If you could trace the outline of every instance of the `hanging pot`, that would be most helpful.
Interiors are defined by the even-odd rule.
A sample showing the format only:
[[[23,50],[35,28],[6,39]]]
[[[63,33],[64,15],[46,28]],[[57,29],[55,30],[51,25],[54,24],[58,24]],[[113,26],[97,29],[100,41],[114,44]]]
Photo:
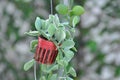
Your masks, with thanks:
[[[39,63],[46,64],[51,64],[55,62],[58,52],[56,45],[51,41],[49,41],[41,37],[38,37],[38,44],[36,48],[36,52],[34,56],[35,60]]]

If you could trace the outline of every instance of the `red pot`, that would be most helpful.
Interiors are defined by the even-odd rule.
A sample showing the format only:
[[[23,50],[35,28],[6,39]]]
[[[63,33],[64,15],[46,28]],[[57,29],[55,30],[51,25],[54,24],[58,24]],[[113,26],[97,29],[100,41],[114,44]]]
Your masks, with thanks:
[[[40,37],[38,37],[38,44],[36,48],[36,52],[34,56],[36,57],[34,57],[37,62],[39,63],[46,64],[50,64],[54,63],[57,56],[58,52],[56,45],[52,42],[47,40]]]

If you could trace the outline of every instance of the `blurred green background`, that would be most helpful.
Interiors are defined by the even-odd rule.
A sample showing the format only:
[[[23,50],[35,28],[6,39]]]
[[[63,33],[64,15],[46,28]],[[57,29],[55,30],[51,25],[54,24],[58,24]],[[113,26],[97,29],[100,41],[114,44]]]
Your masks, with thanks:
[[[81,21],[76,29],[75,42],[76,40],[76,46],[78,50],[71,62],[72,66],[73,65],[77,72],[77,76],[75,80],[120,80],[120,0],[74,0],[76,5],[77,4],[82,5],[85,9],[85,14],[81,16]],[[38,16],[42,18],[46,19],[50,13],[50,0],[0,0],[0,80],[34,80],[33,73],[33,68],[29,71],[25,72],[23,69],[23,64],[32,58],[33,58],[33,53],[30,52],[29,43],[31,40],[35,39],[35,37],[31,37],[24,35],[24,32],[35,29],[34,26],[34,22],[36,17]],[[59,0],[54,0],[53,4],[54,8],[59,2]],[[55,9],[54,12],[55,14]]]

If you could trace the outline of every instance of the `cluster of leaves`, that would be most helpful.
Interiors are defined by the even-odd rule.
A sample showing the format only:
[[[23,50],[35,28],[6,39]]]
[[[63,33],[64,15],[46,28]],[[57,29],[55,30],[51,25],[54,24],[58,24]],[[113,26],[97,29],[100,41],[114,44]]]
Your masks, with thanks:
[[[74,80],[68,76],[71,76],[76,77],[76,73],[74,69],[69,63],[71,59],[72,59],[74,55],[74,51],[77,51],[75,47],[74,48],[75,42],[73,40],[74,36],[73,38],[75,32],[75,28],[76,24],[80,21],[79,16],[84,13],[84,9],[80,6],[74,6],[71,11],[69,8],[69,7],[63,4],[60,4],[56,6],[56,10],[59,14],[64,15],[68,16],[67,17],[64,22],[60,21],[58,15],[49,15],[49,17],[47,20],[39,19],[41,18],[37,17],[35,23],[35,27],[37,31],[30,31],[25,33],[31,36],[41,36],[47,39],[48,40],[52,41],[57,47],[58,51],[58,55],[54,64],[50,65],[45,65],[41,64],[41,70],[42,72],[47,74],[47,76],[42,75],[40,80],[57,80],[59,78],[64,78],[68,80]],[[32,67],[34,63],[34,61],[36,60],[32,59],[24,65],[24,70],[26,70],[26,71]],[[33,40],[32,42],[31,40],[31,51],[33,51],[34,53],[37,44],[38,42],[37,40]],[[59,74],[59,72],[60,70],[64,71]],[[57,72],[53,74],[54,71],[58,70],[56,71],[59,71]]]

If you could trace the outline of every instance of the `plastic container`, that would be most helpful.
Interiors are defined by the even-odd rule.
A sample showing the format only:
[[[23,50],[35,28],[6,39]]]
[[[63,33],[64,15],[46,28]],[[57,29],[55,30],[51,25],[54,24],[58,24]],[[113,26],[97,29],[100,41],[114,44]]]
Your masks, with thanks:
[[[58,52],[56,45],[51,41],[45,39],[41,37],[38,37],[38,44],[36,48],[36,52],[34,56],[35,60],[39,63],[46,64],[51,64],[55,62]]]

